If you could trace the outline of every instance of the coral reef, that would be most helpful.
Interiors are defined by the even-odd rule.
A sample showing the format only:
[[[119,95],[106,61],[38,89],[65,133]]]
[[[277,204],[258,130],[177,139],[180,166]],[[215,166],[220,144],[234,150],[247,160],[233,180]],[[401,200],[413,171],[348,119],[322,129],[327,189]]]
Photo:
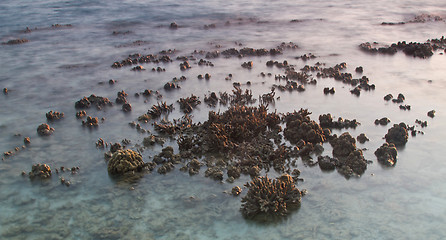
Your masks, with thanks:
[[[262,217],[266,219],[269,217],[280,216],[284,216],[288,214],[291,209],[296,208],[300,206],[301,196],[302,195],[295,185],[293,178],[289,175],[285,174],[280,177],[273,180],[267,177],[263,177],[255,178],[250,182],[244,185],[248,188],[247,194],[242,199],[241,211],[244,217],[251,219],[257,219]]]
[[[58,111],[52,111],[52,110],[47,113],[46,112],[46,117],[48,121],[58,120],[64,117],[64,113],[56,112]]]
[[[38,178],[42,179],[46,179],[51,177],[51,167],[46,164],[36,164],[32,166],[32,169],[30,173],[29,171],[29,178],[32,179]]]
[[[394,126],[388,130],[387,135],[386,133],[385,138],[387,143],[392,143],[396,146],[402,146],[406,144],[408,140],[408,130],[409,130],[408,126],[404,123],[399,123],[401,124],[394,124]]]
[[[393,166],[396,164],[397,158],[397,150],[394,144],[392,143],[384,143],[382,146],[377,149],[374,153],[380,163],[387,166]]]
[[[356,148],[356,141],[347,131],[340,136],[332,139],[329,141],[333,148],[333,156],[338,159],[337,169],[339,173],[343,175],[347,178],[356,175],[360,175],[364,173],[367,168],[367,161],[364,159],[362,150]]]
[[[51,135],[54,131],[55,129],[50,127],[48,124],[44,123],[40,125],[39,125],[37,129],[37,131],[38,135],[43,136],[47,136]]]
[[[141,171],[143,168],[145,164],[142,158],[141,154],[129,149],[123,150],[119,149],[121,150],[117,150],[112,154],[111,158],[108,163],[108,170],[109,174],[116,175],[121,175],[131,171]]]
[[[79,108],[81,109],[85,108],[89,108],[92,106],[90,105],[95,105],[98,109],[102,109],[101,108],[108,105],[111,106],[112,104],[108,98],[97,96],[93,94],[88,97],[85,97],[75,103],[75,108]]]

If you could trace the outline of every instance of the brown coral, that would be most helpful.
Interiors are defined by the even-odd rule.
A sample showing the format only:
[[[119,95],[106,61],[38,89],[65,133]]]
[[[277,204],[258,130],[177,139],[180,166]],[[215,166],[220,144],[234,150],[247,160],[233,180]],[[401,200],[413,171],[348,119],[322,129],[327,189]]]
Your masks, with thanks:
[[[301,193],[294,183],[293,178],[289,175],[285,174],[277,179],[271,179],[266,176],[253,179],[250,183],[244,184],[248,189],[247,195],[242,198],[242,202],[241,211],[244,217],[252,219],[261,216],[265,217],[274,216],[286,216],[291,208],[300,206],[301,197]]]
[[[117,175],[126,173],[130,171],[141,171],[144,166],[145,165],[143,160],[141,154],[129,149],[125,149],[127,150],[118,150],[114,152],[111,158],[108,163],[108,170],[109,174],[112,174]]]

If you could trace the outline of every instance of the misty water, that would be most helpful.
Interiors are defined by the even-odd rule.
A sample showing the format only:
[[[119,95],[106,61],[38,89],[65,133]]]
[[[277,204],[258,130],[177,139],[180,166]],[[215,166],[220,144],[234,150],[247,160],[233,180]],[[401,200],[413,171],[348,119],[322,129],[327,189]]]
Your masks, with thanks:
[[[446,174],[445,149],[446,57],[443,50],[435,51],[433,56],[425,59],[408,56],[401,52],[391,55],[369,54],[360,50],[358,45],[365,42],[389,44],[401,41],[423,42],[446,35],[446,3],[439,1],[269,1],[239,1],[235,2],[211,1],[54,1],[50,0],[24,1],[3,0],[0,4],[0,42],[24,38],[30,41],[19,45],[0,45],[0,89],[7,88],[8,94],[0,94],[0,152],[6,152],[22,146],[24,137],[30,137],[32,143],[0,161],[0,235],[3,239],[446,239]],[[270,92],[272,86],[279,83],[273,76],[284,73],[283,69],[266,67],[268,60],[287,61],[297,69],[320,62],[329,68],[344,61],[355,79],[366,75],[377,88],[372,91],[362,91],[359,97],[350,93],[352,87],[330,78],[317,78],[317,85],[307,85],[304,92],[275,92],[278,99],[268,110],[284,113],[306,108],[312,113],[310,117],[317,121],[319,115],[327,113],[347,119],[355,119],[361,123],[356,129],[333,130],[338,135],[346,131],[355,137],[364,132],[371,141],[356,146],[364,150],[364,157],[371,162],[362,176],[348,179],[336,172],[322,172],[318,166],[308,167],[299,158],[297,166],[304,180],[296,186],[309,192],[302,199],[301,207],[280,221],[266,224],[244,219],[240,211],[241,198],[247,189],[238,198],[227,193],[235,186],[242,186],[251,179],[243,175],[233,183],[215,181],[204,176],[204,167],[195,177],[179,170],[179,166],[165,176],[153,171],[136,180],[116,180],[109,176],[103,150],[95,147],[99,137],[110,143],[129,138],[132,146],[140,145],[149,134],[141,134],[128,125],[160,100],[133,96],[146,89],[159,90],[163,96],[161,100],[174,105],[175,110],[165,118],[170,120],[182,117],[177,100],[194,94],[202,100],[211,92],[232,91],[234,82],[240,82],[242,89],[251,89],[254,97]],[[190,61],[192,69],[180,71],[178,59],[171,63],[143,64],[147,71],[132,71],[130,66],[115,69],[110,66],[134,53],[157,54],[162,50],[175,49],[172,60],[179,56],[190,56],[195,50],[203,52],[247,47],[271,49],[283,43],[294,42],[298,49],[285,49],[283,54],[274,56],[207,59],[216,66],[198,66],[197,61]],[[382,139],[392,125],[402,121],[425,133],[409,138],[406,145],[398,149],[398,161],[393,168],[379,164],[373,152],[386,141]],[[95,130],[84,127],[76,116],[75,101],[93,94],[114,100],[120,90],[126,91],[133,110],[124,114],[119,104],[99,110],[87,109],[88,115],[106,119]],[[79,166],[77,173],[66,172],[54,173],[50,180],[31,180],[21,172],[29,172],[35,163],[45,163],[54,168]],[[56,131],[49,137],[38,136],[36,128],[47,121],[45,115],[50,110],[62,112],[66,115],[62,120],[49,123]],[[202,102],[192,113],[194,123],[207,121],[209,111],[225,111],[227,106],[209,107]],[[384,101],[383,97],[390,93],[394,96],[403,93],[411,111],[400,110],[398,104]],[[187,77],[179,89],[165,92],[163,84],[181,76]],[[148,162],[164,147],[156,144],[142,152],[143,159]],[[422,15],[427,21],[383,26],[382,22],[409,22]],[[376,126],[374,120],[387,116],[392,122],[386,126]],[[313,53],[317,58],[304,61],[295,57]],[[324,87],[335,87],[335,95],[323,95]],[[209,81],[197,79],[197,75],[207,73],[213,75]],[[325,142],[323,155],[331,155],[331,145]],[[240,66],[246,61],[253,61],[253,68],[249,70]],[[429,123],[424,129],[415,123],[416,118]],[[164,146],[172,145],[177,150],[176,140],[168,138]],[[71,181],[70,187],[60,184],[60,176]],[[168,27],[175,21],[180,27],[174,31]],[[157,66],[165,68],[166,72],[151,72]],[[427,116],[429,110],[437,110],[434,119]],[[156,135],[151,123],[142,125]],[[359,65],[365,70],[362,74],[354,73]],[[108,85],[110,79],[118,80],[115,85]],[[233,76],[230,81],[224,79],[230,72]],[[197,59],[206,57],[196,53]],[[261,72],[272,74],[262,77]]]

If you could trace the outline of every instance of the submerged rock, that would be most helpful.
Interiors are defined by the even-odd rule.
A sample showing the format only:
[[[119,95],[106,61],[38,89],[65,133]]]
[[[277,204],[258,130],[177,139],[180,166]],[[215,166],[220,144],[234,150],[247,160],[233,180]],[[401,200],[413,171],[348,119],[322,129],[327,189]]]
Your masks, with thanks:
[[[397,150],[394,144],[392,143],[384,143],[382,146],[377,149],[374,153],[377,157],[378,161],[379,162],[384,165],[389,166],[393,166],[396,164],[397,158]]]
[[[141,154],[129,149],[125,149],[127,150],[118,150],[112,154],[112,156],[108,163],[108,170],[109,174],[118,175],[120,175],[126,173],[130,171],[141,171],[145,165],[142,159],[142,158]]]

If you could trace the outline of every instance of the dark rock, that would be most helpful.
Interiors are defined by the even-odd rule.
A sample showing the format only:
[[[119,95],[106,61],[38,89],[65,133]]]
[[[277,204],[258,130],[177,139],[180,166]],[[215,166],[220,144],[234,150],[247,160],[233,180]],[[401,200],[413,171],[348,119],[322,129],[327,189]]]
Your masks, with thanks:
[[[231,193],[232,195],[236,196],[241,195],[239,194],[243,191],[242,190],[239,186],[236,186],[232,188]]]
[[[93,117],[87,116],[87,117],[86,121],[82,121],[82,125],[84,126],[91,127],[97,127],[99,125],[99,121],[97,117]]]
[[[384,165],[389,166],[393,166],[396,164],[397,158],[397,150],[394,144],[392,143],[384,143],[383,145],[376,150],[374,154],[377,156],[378,162],[379,162]]]
[[[241,65],[244,69],[245,68],[251,69],[253,66],[253,62],[251,61],[247,62],[245,62]]]
[[[221,167],[209,167],[205,172],[205,176],[208,177],[213,178],[211,179],[222,181],[223,179],[223,171],[219,168]]]
[[[78,118],[82,118],[86,116],[87,116],[87,112],[83,110],[80,111],[79,110],[76,114],[77,119]]]
[[[171,23],[169,28],[172,29],[178,29],[178,24],[175,22],[173,22]]]
[[[97,96],[93,94],[88,97],[89,98],[85,97],[75,103],[75,108],[90,108],[91,105],[94,105],[99,109],[107,105],[112,105],[108,98]]]
[[[405,98],[405,96],[403,94],[399,93],[398,97],[396,99],[392,99],[392,102],[396,103],[400,103],[404,102]]]
[[[323,91],[325,92],[323,93],[327,95],[328,94],[334,94],[335,92],[335,91],[334,87],[330,88],[329,87],[325,87]]]
[[[28,39],[24,39],[24,38],[22,39],[16,39],[10,40],[6,42],[4,42],[1,44],[8,45],[16,45],[26,43],[30,41]]]
[[[369,141],[369,138],[363,133],[361,133],[361,134],[357,136],[358,143],[359,142],[362,144],[366,142],[367,141]]]
[[[129,112],[132,111],[132,107],[130,103],[126,103],[122,106],[122,110],[125,112]]]
[[[330,141],[331,146],[332,144],[333,150],[333,156],[338,158],[347,157],[349,156],[349,154],[356,150],[356,142],[354,138],[347,132],[345,132],[337,138]]]
[[[318,163],[321,170],[325,171],[329,171],[334,170],[336,166],[338,161],[336,158],[332,158],[328,156],[319,156],[318,159]]]
[[[46,113],[46,117],[48,121],[58,120],[64,117],[64,113],[62,113],[55,111],[53,113],[52,109],[50,112]]]
[[[53,133],[55,129],[50,127],[48,124],[42,123],[44,124],[39,125],[37,129],[37,131],[38,135],[43,136],[48,136],[52,134]]]
[[[384,98],[385,101],[389,101],[392,100],[393,96],[392,94],[387,94]]]
[[[117,152],[117,151],[122,149],[122,148],[121,144],[117,143],[115,143],[111,145],[110,148],[111,153],[113,153]]]
[[[376,119],[375,121],[375,125],[381,125],[385,126],[386,125],[390,122],[391,122],[389,118],[385,117],[384,117],[380,119]]]
[[[434,110],[432,110],[428,112],[427,115],[428,116],[432,118],[436,117],[435,116],[436,111]]]
[[[36,164],[32,166],[32,168],[31,172],[28,173],[30,179],[40,178],[41,179],[46,179],[51,177],[51,167],[46,164]]]
[[[388,130],[388,132],[385,136],[386,142],[389,143],[393,143],[396,147],[405,145],[408,140],[408,128],[406,124],[405,123],[401,123],[399,124],[394,124],[394,126]]]
[[[357,67],[356,66],[355,72],[359,73],[363,73],[363,67],[361,66]]]

